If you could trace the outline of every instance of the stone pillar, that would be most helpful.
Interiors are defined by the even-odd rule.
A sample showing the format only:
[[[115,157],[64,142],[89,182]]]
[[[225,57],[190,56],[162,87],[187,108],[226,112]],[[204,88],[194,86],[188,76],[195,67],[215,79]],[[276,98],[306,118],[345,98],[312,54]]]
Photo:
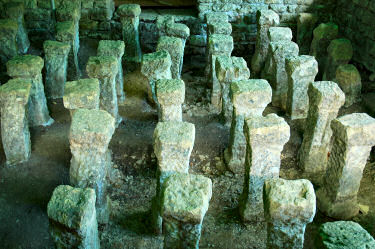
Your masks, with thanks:
[[[230,57],[234,47],[233,37],[228,35],[212,34],[208,39],[208,48],[210,57],[208,62],[210,66],[209,81],[209,86],[211,89],[211,103],[216,110],[221,110],[221,99],[222,91],[220,83],[217,78],[215,66],[216,62],[216,58],[219,56],[225,56]]]
[[[264,66],[267,54],[268,54],[269,44],[268,31],[271,26],[278,26],[280,22],[278,14],[271,10],[257,10],[257,36],[256,41],[255,52],[252,58],[251,65],[251,71],[253,76],[259,76],[261,71]]]
[[[269,56],[272,61],[272,65],[270,73],[270,77],[269,81],[272,88],[273,88],[272,101],[272,105],[286,110],[288,90],[288,75],[286,67],[286,60],[289,58],[298,56],[299,50],[298,46],[296,43],[288,41],[282,41],[278,42],[271,42],[269,46]]]
[[[315,241],[315,248],[328,249],[335,249],[340,248],[340,249],[363,248],[375,248],[375,241],[373,237],[363,228],[358,223],[351,221],[338,221],[334,222],[327,222],[321,225],[319,228],[317,239]]]
[[[46,75],[46,80],[45,84],[46,88],[46,97],[54,99],[62,98],[64,94],[64,88],[66,81],[67,77],[67,73],[68,55],[71,48],[69,44],[55,41],[45,41],[43,45],[45,55]]]
[[[370,153],[371,149],[375,144],[375,119],[364,113],[355,113],[346,115],[332,121],[331,126],[333,131],[332,144],[332,149],[328,161],[327,170],[324,179],[324,186],[317,191],[318,207],[323,213],[332,218],[345,220],[350,219],[358,213],[359,209],[357,201],[357,195],[362,177],[363,171]]]
[[[310,51],[310,48],[313,37],[313,31],[315,27],[318,20],[318,16],[314,14],[310,13],[299,13],[297,19],[297,37],[296,39],[300,49],[300,54],[303,55],[308,55]]]
[[[228,167],[233,173],[240,174],[244,174],[245,172],[246,140],[243,130],[244,122],[245,120],[254,116],[262,116],[262,114],[267,105],[271,102],[272,90],[270,86],[266,80],[246,80],[242,81],[233,82],[230,87],[231,89],[231,97],[233,105],[233,118],[230,132],[229,147],[224,152],[224,160]]]
[[[316,198],[313,186],[309,181],[304,179],[298,180],[270,179],[265,182],[263,196],[265,218],[267,223],[267,249],[283,249],[288,248],[299,249],[303,249],[305,228],[307,224],[312,222],[316,212]]]
[[[221,112],[224,118],[225,125],[229,127],[232,120],[233,108],[233,104],[230,97],[230,86],[232,82],[243,80],[246,80],[250,78],[250,70],[248,69],[246,61],[242,57],[238,57],[218,56],[216,59],[216,63],[215,67],[216,71],[216,76],[221,86],[221,101],[222,105]]]
[[[38,56],[30,55],[24,55],[22,56],[17,56],[7,62],[6,66],[8,75],[13,78],[18,78],[32,81],[32,86],[30,94],[30,99],[28,105],[28,115],[29,125],[33,127],[36,126],[47,126],[51,125],[54,121],[49,115],[49,113],[47,105],[47,101],[45,96],[42,75],[42,69],[44,66],[44,62],[42,58]]]
[[[307,92],[309,84],[314,82],[316,76],[318,72],[318,63],[313,56],[302,55],[302,56],[293,57],[286,59],[286,69],[288,76],[288,83],[287,106],[287,113],[290,117],[291,120],[303,120],[307,118],[309,107],[309,100]]]
[[[25,29],[24,14],[25,10],[24,5],[22,2],[9,2],[4,5],[5,13],[4,13],[6,17],[15,20],[18,24],[18,30],[16,40],[17,40],[18,50],[21,53],[26,53],[28,50],[30,46],[30,42],[28,38],[28,34],[26,28]]]
[[[172,78],[175,79],[180,79],[181,77],[181,73],[182,65],[183,61],[184,51],[183,43],[181,38],[174,37],[162,36],[161,38],[160,36],[157,46],[157,51],[161,51],[163,50],[169,53],[170,55],[172,64],[171,65],[171,70]]]
[[[323,78],[323,80],[334,80],[336,75],[336,71],[339,66],[342,65],[348,64],[351,59],[353,55],[353,49],[350,40],[342,38],[343,39],[340,39],[332,40],[327,50],[328,54],[328,56],[324,73]]]
[[[158,176],[156,195],[153,200],[152,208],[154,227],[156,233],[161,235],[162,229],[161,204],[161,189],[166,178],[171,175],[177,173],[188,173],[190,156],[193,148],[195,137],[195,128],[194,124],[185,122],[171,121],[166,122],[159,122],[156,127],[153,136],[153,140],[154,152],[158,161],[157,178]]]
[[[182,105],[185,99],[185,84],[183,80],[175,79],[168,80],[160,80],[156,81],[156,94],[157,100],[160,106],[159,122],[170,121],[182,121]]]
[[[113,56],[93,56],[89,58],[86,68],[87,73],[90,78],[95,78],[99,80],[100,84],[100,109],[106,111],[114,117],[116,121],[116,127],[121,123],[122,119],[118,112],[118,105],[116,87],[116,76],[118,72],[118,60]]]
[[[74,186],[82,188],[91,188],[95,189],[96,195],[96,211],[98,218],[98,223],[108,224],[109,216],[107,190],[107,183],[106,179],[108,170],[111,166],[111,153],[108,149],[109,143],[115,130],[115,121],[113,117],[105,111],[101,110],[95,110],[79,109],[74,112],[70,129],[69,139],[72,156],[70,168],[70,183]]]
[[[244,132],[247,143],[245,165],[245,179],[243,192],[240,201],[240,213],[241,217],[244,222],[255,221],[263,221],[264,217],[262,193],[265,180],[279,177],[280,166],[281,162],[281,153],[290,136],[290,128],[283,118],[279,117],[275,114],[270,114],[264,117],[260,116],[253,116],[245,121]]]
[[[155,92],[155,85],[157,80],[162,79],[172,79],[171,68],[172,63],[171,61],[171,57],[168,52],[163,50],[152,53],[143,55],[142,63],[141,68],[141,73],[148,79],[149,83],[149,87],[148,96],[150,101],[157,103],[157,100]]]
[[[122,33],[123,39],[126,45],[124,58],[129,65],[136,63],[139,64],[142,58],[142,54],[139,37],[139,18],[141,11],[140,5],[136,4],[123,4],[118,7],[117,13],[119,14],[122,26]]]
[[[332,120],[337,117],[340,107],[344,104],[345,96],[336,83],[327,81],[322,81],[320,82],[313,82],[308,87],[309,105],[309,109],[306,121],[305,131],[303,135],[303,141],[298,155],[299,165],[303,172],[305,177],[317,185],[321,185],[323,176],[325,175],[326,170],[332,132],[330,125]]]
[[[189,248],[193,248],[198,249],[201,233],[203,220],[209,206],[209,202],[212,195],[212,183],[210,179],[203,176],[177,173],[167,178],[167,179],[163,185],[162,194],[163,198],[162,203],[163,231],[164,235],[164,249]]]
[[[124,54],[125,49],[125,45],[123,41],[106,40],[102,40],[99,42],[98,49],[98,53],[97,51],[98,56],[114,56],[117,60],[118,67],[118,71],[116,77],[116,90],[117,98],[118,102],[122,102],[125,101],[124,87],[123,86],[124,84],[123,75],[122,58]]]
[[[321,23],[318,27],[314,29],[313,34],[313,40],[311,44],[310,51],[310,55],[315,57],[318,63],[319,67],[319,73],[318,78],[322,78],[324,70],[326,65],[327,55],[327,49],[331,41],[337,38],[338,36],[338,25],[337,25],[333,23]]]
[[[64,92],[63,103],[65,108],[70,110],[71,117],[72,117],[76,109],[93,109],[98,110],[100,102],[100,84],[98,79],[80,79],[82,80],[68,82],[66,83]]]
[[[9,19],[0,19],[0,58],[3,64],[4,63],[18,54],[17,36],[18,32],[18,24],[15,20]]]
[[[31,153],[31,148],[30,135],[26,113],[26,106],[29,100],[32,84],[31,80],[18,79],[8,80],[10,81],[0,87],[1,121],[1,134],[3,147],[6,157],[6,165],[12,165],[28,161]]]
[[[347,107],[351,106],[352,104],[357,103],[361,101],[361,92],[362,86],[360,73],[359,72],[355,66],[351,64],[344,64],[346,65],[341,65],[337,68],[336,72],[336,76],[334,81],[338,84],[345,94],[345,102],[344,106]]]
[[[65,21],[63,22],[58,22],[56,25],[56,40],[58,41],[67,43],[71,45],[71,49],[68,56],[68,58],[67,79],[71,81],[79,79],[81,74],[79,66],[78,57],[79,43],[77,43],[77,36],[79,35],[77,32],[75,25],[73,21]]]
[[[100,243],[98,233],[98,225],[96,217],[95,202],[96,198],[94,190],[89,188],[82,189],[80,188],[76,188],[66,185],[61,185],[56,187],[48,204],[47,209],[49,220],[49,227],[51,236],[54,241],[57,248],[75,248],[100,249]]]

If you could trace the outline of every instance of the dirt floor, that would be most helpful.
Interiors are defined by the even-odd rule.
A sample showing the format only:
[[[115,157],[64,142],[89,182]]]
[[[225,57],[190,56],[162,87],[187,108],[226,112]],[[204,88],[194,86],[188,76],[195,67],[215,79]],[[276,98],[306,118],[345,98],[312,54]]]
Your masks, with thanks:
[[[157,112],[147,101],[142,91],[147,82],[140,76],[138,71],[126,76],[125,83],[127,97],[120,107],[120,114],[124,117],[124,121],[116,131],[109,146],[113,154],[113,167],[110,172],[111,221],[109,225],[100,227],[101,248],[162,248],[163,237],[153,236],[150,227],[150,215],[151,199],[155,195],[156,183],[156,161],[153,155],[152,138],[153,131],[157,123]],[[68,136],[70,124],[70,114],[63,106],[61,100],[49,102],[50,113],[56,121],[51,127],[31,129],[32,153],[29,162],[9,168],[4,166],[0,166],[0,248],[29,249],[54,248],[52,241],[49,236],[46,209],[47,204],[55,187],[62,184],[69,184],[69,166],[71,157]],[[265,223],[243,224],[238,215],[238,200],[243,188],[243,176],[230,174],[223,162],[223,151],[229,143],[229,128],[222,125],[219,115],[210,109],[208,102],[206,86],[200,72],[185,69],[183,76],[186,86],[186,99],[183,109],[183,121],[194,123],[196,128],[196,139],[190,162],[190,173],[205,175],[213,180],[213,194],[208,211],[204,220],[200,248],[237,249],[249,248],[265,249],[266,234]],[[375,212],[375,163],[369,161],[365,169],[359,196],[359,203],[363,205],[361,213],[353,219],[358,222],[374,236]],[[301,143],[301,137],[296,130],[292,128],[291,137],[282,154],[281,177],[288,179],[299,179],[301,175],[296,166],[296,154]],[[307,226],[305,237],[305,248],[314,248],[313,243],[318,227],[321,223],[332,220],[317,212],[314,221]],[[83,69],[89,55],[95,55],[96,43],[92,41],[81,41],[81,67]],[[340,111],[340,115],[353,112],[363,112],[360,104]],[[284,115],[276,109],[269,107],[264,113],[275,112]],[[5,155],[0,148],[1,165],[5,164]],[[371,207],[367,213],[366,206]],[[38,54],[38,50],[31,53]]]

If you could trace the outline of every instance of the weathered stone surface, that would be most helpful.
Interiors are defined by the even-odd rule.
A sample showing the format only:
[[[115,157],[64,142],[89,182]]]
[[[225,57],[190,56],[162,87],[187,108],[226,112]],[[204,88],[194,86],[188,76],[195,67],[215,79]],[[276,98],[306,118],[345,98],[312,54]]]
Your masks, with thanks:
[[[310,51],[310,48],[313,37],[313,30],[318,20],[318,16],[314,14],[310,13],[299,13],[298,17],[297,18],[297,43],[299,46],[301,55],[308,55]]]
[[[359,248],[363,249],[368,248],[375,248],[375,241],[373,237],[363,228],[359,224],[352,221],[338,221],[334,222],[328,222],[321,225],[319,229],[319,233],[316,242],[316,248],[329,249],[344,249]]]
[[[256,41],[255,52],[252,58],[251,67],[251,71],[254,76],[258,76],[260,74],[261,70],[264,66],[266,58],[268,53],[269,45],[268,31],[271,26],[275,26],[279,25],[280,19],[277,13],[271,10],[259,10],[257,13],[257,37]]]
[[[226,13],[214,12],[210,12],[212,13],[207,13],[205,16],[206,23],[208,24],[216,22],[228,22],[228,15]]]
[[[252,116],[245,121],[244,132],[247,143],[245,165],[245,180],[243,192],[240,201],[240,214],[243,221],[247,222],[249,221],[264,220],[263,203],[262,194],[264,182],[265,180],[279,177],[281,158],[281,152],[284,146],[289,139],[290,135],[290,128],[283,118],[279,117],[275,114],[270,114],[264,117],[260,116]]]
[[[182,105],[185,99],[185,84],[183,80],[175,79],[171,79],[167,80],[160,80],[156,81],[156,94],[157,100],[160,105],[160,118],[159,116],[161,122],[168,121],[182,121]]]
[[[345,102],[344,106],[347,107],[351,106],[353,104],[361,101],[361,92],[362,86],[360,73],[359,72],[355,66],[351,64],[344,64],[346,65],[341,65],[337,68],[336,72],[336,76],[334,81],[338,84],[345,94]]]
[[[17,21],[10,19],[0,19],[0,58],[2,61],[4,63],[18,54],[17,36],[18,32],[18,25]]]
[[[171,65],[171,70],[172,78],[175,79],[180,79],[182,70],[184,53],[184,47],[183,42],[181,38],[165,36],[163,36],[159,38],[159,39],[156,50],[159,51],[163,50],[169,53],[171,60],[172,64]]]
[[[163,232],[165,236],[164,243],[164,248],[199,248],[199,243],[201,232],[203,219],[208,209],[210,200],[212,195],[212,183],[210,179],[203,176],[177,173],[168,177],[163,186],[162,195],[163,197],[162,202]]]
[[[232,25],[228,22],[219,21],[217,22],[212,22],[207,24],[208,33],[211,34],[218,34],[227,35],[231,35],[232,31]]]
[[[57,1],[56,8],[56,19],[58,22],[73,21],[77,25],[81,17],[81,0],[64,0],[62,1]]]
[[[332,40],[330,44],[327,49],[328,55],[328,57],[323,77],[324,80],[333,80],[335,77],[337,68],[341,65],[343,65],[348,64],[351,59],[353,55],[353,49],[350,40],[341,38],[343,39],[340,39]]]
[[[122,58],[124,54],[125,50],[125,43],[122,41],[106,40],[102,40],[99,42],[98,51],[98,56],[113,56],[117,59],[118,67],[118,71],[116,77],[116,91],[118,102],[123,102],[125,99],[124,89],[123,84],[124,84],[123,75]]]
[[[287,41],[292,41],[293,36],[292,31],[290,28],[286,27],[270,27],[267,34],[270,42]]]
[[[50,232],[57,248],[99,249],[100,245],[98,233],[98,226],[96,217],[95,204],[96,198],[94,190],[89,188],[82,189],[73,187],[66,185],[61,185],[56,187],[48,204],[47,211],[50,223]]]
[[[90,78],[95,78],[99,80],[100,84],[100,109],[107,111],[110,114],[116,119],[116,126],[118,126],[122,119],[118,112],[118,105],[116,87],[116,76],[118,72],[118,60],[113,56],[93,56],[89,58],[86,68],[87,73]]]
[[[330,150],[330,144],[332,133],[331,126],[330,128],[331,121],[337,117],[340,107],[344,104],[345,96],[336,83],[328,81],[312,82],[308,88],[309,104],[309,108],[303,140],[299,153],[299,165],[304,172],[304,176],[310,180],[315,184],[320,185],[325,174],[328,160],[328,154]]]
[[[21,163],[26,161],[29,159],[31,152],[31,148],[30,135],[26,113],[26,108],[29,98],[31,92],[32,82],[31,80],[18,79],[8,80],[10,81],[0,87],[1,130],[2,142],[6,158],[7,165],[11,165]]]
[[[309,107],[309,100],[307,92],[309,84],[315,81],[315,78],[318,72],[318,63],[314,57],[310,56],[302,55],[303,56],[293,57],[286,59],[286,69],[288,76],[288,83],[287,106],[287,114],[290,115],[291,120],[304,119],[306,118],[308,113]]]
[[[327,171],[324,178],[323,187],[317,191],[318,207],[323,213],[330,217],[338,219],[349,219],[356,215],[359,210],[357,200],[357,194],[359,189],[364,167],[370,154],[371,149],[375,144],[375,136],[374,132],[375,126],[375,119],[364,113],[355,113],[346,115],[332,121],[331,125],[333,132],[332,145],[332,149],[328,160]]]
[[[42,58],[37,56],[31,55],[25,55],[21,56],[17,56],[8,61],[6,65],[8,75],[13,78],[23,79],[32,81],[32,86],[30,94],[30,99],[28,105],[28,118],[30,126],[47,126],[51,125],[54,121],[49,115],[44,89],[42,78],[42,69],[44,65],[44,62]]]
[[[65,86],[64,95],[63,99],[64,107],[70,110],[72,115],[76,109],[99,109],[100,97],[100,84],[98,79],[80,79],[82,80],[67,82]]]
[[[297,249],[303,249],[304,234],[307,223],[311,223],[316,213],[316,199],[313,185],[306,179],[298,180],[270,179],[265,182],[263,196],[265,218],[267,222],[267,248],[278,249],[290,248]]]
[[[338,27],[339,26],[334,23],[321,23],[318,27],[314,29],[313,34],[313,40],[311,44],[310,51],[310,55],[316,57],[314,58],[318,61],[319,69],[319,74],[318,76],[319,78],[323,76],[323,73],[326,66],[327,56],[327,49],[331,41],[337,38],[338,36]]]
[[[231,90],[231,98],[233,105],[233,118],[230,132],[229,147],[224,152],[224,158],[228,167],[233,173],[240,174],[244,174],[245,170],[244,166],[246,153],[246,139],[243,131],[244,121],[252,116],[262,116],[262,114],[267,105],[271,102],[272,90],[270,86],[266,80],[245,80],[233,82],[230,86]]]
[[[64,93],[64,86],[66,82],[67,77],[67,73],[68,55],[71,49],[71,44],[54,41],[45,41],[43,45],[45,56],[46,76],[46,80],[45,84],[46,88],[46,97],[54,99],[63,97]]]
[[[182,39],[185,41],[190,35],[190,30],[188,26],[184,24],[180,23],[168,22],[166,25],[166,35],[168,36],[177,37]],[[185,46],[185,42],[184,43]]]
[[[70,183],[74,186],[82,188],[89,187],[95,189],[96,195],[96,211],[99,223],[107,223],[109,218],[108,203],[107,195],[106,191],[107,187],[106,176],[111,164],[111,152],[107,149],[115,129],[115,120],[108,112],[101,110],[96,110],[78,109],[73,114],[69,137],[70,145],[72,156],[70,168]]]

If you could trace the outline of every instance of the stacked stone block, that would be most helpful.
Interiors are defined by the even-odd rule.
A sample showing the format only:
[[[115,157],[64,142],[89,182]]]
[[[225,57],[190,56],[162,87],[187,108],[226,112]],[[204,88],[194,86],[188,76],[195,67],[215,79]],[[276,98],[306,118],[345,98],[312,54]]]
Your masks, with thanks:
[[[337,117],[340,107],[344,104],[345,96],[336,83],[327,81],[323,81],[321,82],[315,82],[310,84],[308,89],[309,103],[309,107],[305,130],[303,137],[303,141],[299,153],[299,166],[303,171],[305,177],[317,185],[321,185],[323,177],[325,174],[329,155],[332,132],[330,125],[332,120]]]
[[[48,204],[47,211],[49,219],[51,236],[57,248],[76,248],[99,249],[100,245],[98,233],[98,226],[96,216],[95,203],[96,199],[95,190],[88,188],[83,189],[79,188],[74,188],[67,185],[61,185],[56,187]]]
[[[361,101],[361,88],[362,90],[361,76],[359,72],[355,66],[351,64],[344,64],[346,65],[341,65],[337,68],[336,72],[335,79],[334,81],[338,84],[345,94],[345,102],[344,106],[347,107],[351,106],[353,104]]]
[[[350,219],[358,213],[359,209],[357,201],[357,195],[362,177],[363,171],[370,153],[371,149],[375,144],[375,137],[374,133],[375,125],[375,119],[363,113],[355,113],[346,115],[332,121],[331,125],[333,132],[332,147],[322,188],[317,191],[318,207],[323,213],[330,217],[338,219]]]
[[[169,121],[182,121],[182,105],[185,99],[185,84],[183,80],[175,79],[165,79],[156,81],[156,93],[157,101],[160,106],[159,122]]]
[[[265,218],[267,222],[267,248],[272,249],[282,249],[287,248],[300,249],[304,249],[304,236],[306,225],[312,222],[316,212],[316,199],[313,185],[307,180],[294,180],[272,179],[266,181],[264,185],[264,193],[263,197]]]
[[[0,19],[0,59],[2,63],[4,63],[10,59],[16,56],[19,52],[17,43],[18,25],[17,21],[10,19]]]
[[[313,37],[313,31],[318,21],[318,16],[312,13],[299,13],[297,20],[297,37],[296,39],[300,49],[300,54],[303,55],[308,55],[310,51],[311,41],[312,43]]]
[[[27,117],[27,104],[29,100],[32,84],[31,80],[18,79],[8,80],[10,81],[0,87],[1,131],[2,143],[6,158],[6,165],[12,165],[25,162],[29,159],[31,152],[31,148],[30,135]]]
[[[25,13],[24,17],[29,39],[33,44],[40,45],[37,47],[42,48],[41,44],[42,45],[45,40],[54,40],[55,34],[55,25],[54,8],[52,5],[52,1],[44,0],[37,1],[23,1],[25,8]]]
[[[328,56],[324,73],[323,78],[325,80],[333,80],[335,77],[337,68],[341,65],[343,65],[348,64],[351,59],[353,55],[353,49],[350,41],[346,39],[342,38],[343,39],[338,39],[331,41],[331,42],[327,49],[328,55]]]
[[[172,63],[171,66],[171,70],[172,78],[175,79],[180,79],[181,77],[181,73],[183,61],[184,53],[184,47],[183,42],[181,38],[165,36],[163,36],[159,38],[159,39],[156,50],[159,51],[163,50],[169,53],[171,58]]]
[[[278,178],[280,169],[281,159],[281,153],[290,136],[290,128],[283,118],[279,117],[275,114],[270,114],[264,117],[262,116],[253,116],[245,121],[244,132],[247,143],[245,165],[245,178],[244,187],[240,202],[240,213],[242,220],[246,222],[253,221],[264,221],[263,202],[262,196],[264,181],[268,179]]]
[[[50,117],[44,90],[42,75],[42,69],[44,66],[44,62],[42,58],[37,56],[31,55],[24,55],[22,56],[17,56],[7,62],[6,66],[8,75],[13,78],[29,80],[33,83],[32,84],[30,95],[30,99],[28,105],[28,120],[30,126],[47,126],[51,125],[55,121]]]
[[[81,188],[93,188],[96,193],[96,211],[98,218],[98,222],[104,224],[108,223],[109,217],[107,189],[108,184],[106,180],[108,170],[111,166],[111,154],[108,148],[109,143],[115,130],[115,120],[108,112],[101,110],[95,110],[79,109],[74,112],[70,129],[69,139],[72,156],[70,168],[70,183],[74,186]]]
[[[231,89],[231,98],[233,105],[233,116],[230,133],[229,146],[224,152],[224,156],[225,162],[230,170],[234,173],[239,174],[244,174],[245,172],[246,140],[243,129],[245,120],[250,118],[253,116],[262,116],[262,114],[267,105],[271,102],[272,90],[270,86],[266,80],[244,80],[242,81],[233,82],[230,87]]]

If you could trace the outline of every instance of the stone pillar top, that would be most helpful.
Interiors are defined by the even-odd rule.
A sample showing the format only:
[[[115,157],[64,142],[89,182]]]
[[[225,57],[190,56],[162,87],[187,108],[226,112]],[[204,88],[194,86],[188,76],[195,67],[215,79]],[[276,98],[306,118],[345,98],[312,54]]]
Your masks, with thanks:
[[[327,51],[329,55],[333,60],[338,61],[348,61],[352,58],[353,54],[353,49],[350,40],[343,38],[339,39],[336,39],[331,41],[330,45],[328,46]]]
[[[162,217],[169,217],[185,223],[196,224],[200,224],[202,221],[208,209],[210,200],[212,195],[212,183],[210,179],[204,176],[188,174],[176,173],[167,178],[163,186],[162,193],[163,198],[162,201]]]
[[[171,67],[172,61],[171,63],[171,58],[168,52],[167,52],[163,50],[143,55],[142,61],[142,65],[141,70],[144,75],[154,75],[159,73],[157,72],[163,72],[167,70]]]
[[[65,108],[74,110],[83,108],[88,109],[99,109],[100,85],[98,79],[81,79],[77,81],[66,82],[64,90],[63,102]]]
[[[91,56],[88,61],[86,68],[87,74],[88,72],[89,77],[94,78],[98,78],[111,77],[115,76],[118,72],[118,63],[117,59],[113,56]]]
[[[287,71],[289,75],[295,75],[298,77],[314,76],[317,74],[318,70],[318,63],[315,58],[314,56],[302,55],[301,56],[297,56],[286,58],[286,71]]]
[[[177,23],[171,22],[166,24],[166,34],[169,36],[173,36],[178,37],[183,39],[187,39],[190,35],[190,30],[188,26],[184,24],[180,23]]]
[[[100,42],[99,40],[98,51],[98,55],[103,56],[114,56],[117,58],[122,57],[124,54],[125,49],[125,45],[124,41],[116,40],[101,40]]]
[[[318,27],[314,29],[313,33],[314,35],[314,39],[333,39],[337,37],[338,33],[338,25],[332,22],[328,22],[330,23],[321,23]]]
[[[120,16],[124,16],[133,17],[133,18],[139,16],[141,13],[141,9],[140,5],[136,4],[123,4],[119,6],[117,11]]]
[[[279,15],[275,12],[274,11],[269,9],[265,10],[264,9],[262,10],[258,10],[257,13],[257,23],[261,25],[274,26],[279,25],[280,21]]]
[[[45,54],[63,55],[67,55],[69,52],[71,48],[70,44],[69,43],[54,41],[48,40],[43,43],[43,47]]]
[[[56,39],[60,41],[69,42],[73,41],[75,39],[76,31],[75,26],[73,21],[65,21],[63,22],[57,22],[56,25]]]
[[[76,22],[80,19],[81,15],[81,1],[79,0],[75,0],[73,1],[69,0],[65,0],[63,1],[59,1],[56,8],[56,19],[59,21],[72,21]]]
[[[5,84],[0,86],[0,100],[1,104],[2,104],[12,98],[17,99],[18,102],[23,101],[23,104],[27,104],[27,103],[29,99],[32,83],[30,80],[20,79],[11,79]]]
[[[74,188],[70,186],[66,185],[61,185],[56,187],[48,204],[47,209],[48,217],[56,222],[62,224],[71,229],[79,229],[77,230],[85,229],[87,225],[91,223],[92,216],[95,211],[95,204],[96,198],[95,191],[90,188],[83,189],[79,188]]]
[[[185,84],[183,80],[177,79],[161,79],[156,82],[156,94],[158,102],[162,105],[180,105],[184,102],[185,98]]]
[[[153,135],[154,141],[155,146],[161,148],[161,145],[174,146],[178,145],[180,147],[188,148],[192,148],[194,144],[195,136],[195,125],[187,122],[171,121],[165,122],[158,122]]]
[[[210,36],[208,42],[208,47],[213,56],[218,54],[220,55],[223,53],[230,53],[233,51],[234,47],[233,37],[229,35],[215,34],[211,35]]]
[[[336,71],[336,80],[340,82],[338,82],[341,86],[341,82],[348,83],[352,83],[345,80],[349,79],[353,80],[353,75],[354,77],[356,82],[359,81],[361,81],[361,77],[359,72],[357,68],[352,64],[345,64],[339,66]]]
[[[25,9],[24,4],[21,2],[9,2],[4,4],[4,8],[6,11],[6,16],[9,18],[16,18],[23,17]]]
[[[181,49],[182,51],[183,47],[183,44],[181,39],[177,37],[169,36],[161,36],[158,41],[157,47],[163,47],[167,46],[174,47],[172,48],[178,50]],[[157,51],[159,51],[158,48]]]
[[[18,24],[16,20],[10,19],[0,19],[0,32],[6,32],[8,36],[10,31],[13,35],[16,35],[18,31]]]
[[[216,63],[215,65],[216,71],[216,75],[219,81],[221,82],[230,83],[234,81],[245,80],[249,79],[250,77],[250,71],[245,60],[241,57],[218,56],[216,59]]]
[[[41,74],[41,71],[44,66],[44,61],[41,57],[33,55],[20,55],[22,56],[18,56],[14,57],[6,63],[7,71],[7,72],[10,77],[33,77],[38,74]]]
[[[341,106],[344,104],[345,100],[345,95],[344,93],[336,83],[331,81],[318,81],[310,84],[309,87],[308,92],[309,96],[314,96],[314,98],[319,99],[320,99],[319,103],[322,101],[327,103],[321,103],[321,108],[324,109],[325,107],[331,109],[332,107],[332,102],[335,102],[336,107],[337,106]]]
[[[220,22],[228,22],[228,15],[226,13],[220,12],[210,12],[205,15],[206,23],[211,24],[209,23]]]
[[[209,23],[207,29],[208,27],[209,34],[216,34],[231,35],[232,31],[232,26],[229,22],[225,22],[219,21],[221,22],[215,22]]]
[[[314,188],[310,181],[304,179],[296,180],[285,180],[280,178],[278,179],[270,179],[265,181],[264,188],[264,195],[263,193],[265,216],[266,220],[272,222],[277,222],[279,221],[292,224],[295,223],[311,223],[316,213],[316,198]]]
[[[348,146],[373,146],[375,143],[375,132],[374,134],[375,126],[375,119],[371,117],[365,113],[352,113],[354,114],[349,114],[336,119],[332,121],[331,126],[334,132],[335,136],[345,141]]]
[[[286,27],[270,27],[268,31],[268,35],[270,42],[275,42],[283,40],[287,41],[291,41],[293,37],[292,31],[290,28]]]

